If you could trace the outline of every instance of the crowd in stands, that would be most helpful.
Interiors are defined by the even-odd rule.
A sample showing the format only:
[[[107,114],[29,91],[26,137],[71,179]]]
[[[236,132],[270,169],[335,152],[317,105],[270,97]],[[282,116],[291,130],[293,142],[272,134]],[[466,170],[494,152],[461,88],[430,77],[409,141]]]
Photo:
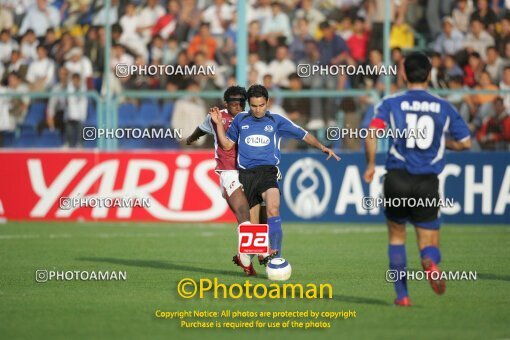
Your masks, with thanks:
[[[134,75],[123,78],[113,77],[110,90],[115,94],[128,90],[189,90],[189,96],[161,103],[144,102],[152,108],[162,109],[160,105],[171,105],[172,114],[165,116],[167,126],[185,125],[192,129],[202,121],[211,103],[198,97],[200,91],[224,89],[236,81],[236,32],[239,25],[246,25],[248,30],[248,64],[246,70],[249,84],[260,83],[272,91],[271,110],[281,114],[312,131],[341,124],[351,127],[365,126],[373,113],[374,99],[369,96],[349,98],[291,98],[278,95],[279,91],[367,89],[383,93],[384,85],[381,76],[320,76],[300,77],[296,74],[297,64],[350,65],[383,65],[384,0],[247,0],[247,23],[237,22],[236,0],[111,0],[110,18],[102,0],[1,0],[0,5],[0,94],[8,91],[22,94],[17,97],[0,97],[0,131],[18,135],[33,128],[37,136],[46,136],[56,130],[68,146],[81,146],[83,141],[75,136],[85,124],[95,121],[95,109],[92,101],[76,96],[34,99],[21,95],[31,91],[69,92],[96,91],[104,94],[102,83],[105,66],[114,69],[116,64],[159,65],[213,65],[217,73],[213,76],[166,76]],[[389,39],[392,63],[399,66],[399,73],[391,79],[392,93],[405,88],[401,65],[406,52],[413,50],[428,50],[433,66],[430,87],[437,89],[505,90],[509,92],[472,94],[454,93],[447,96],[471,128],[474,140],[481,149],[508,150],[510,145],[510,0],[391,0],[390,5],[391,29]],[[110,22],[113,45],[109,62],[104,60],[106,19]],[[361,143],[345,141],[344,147],[358,149]],[[137,102],[134,109],[146,112],[140,106]],[[163,116],[154,118],[160,123]]]

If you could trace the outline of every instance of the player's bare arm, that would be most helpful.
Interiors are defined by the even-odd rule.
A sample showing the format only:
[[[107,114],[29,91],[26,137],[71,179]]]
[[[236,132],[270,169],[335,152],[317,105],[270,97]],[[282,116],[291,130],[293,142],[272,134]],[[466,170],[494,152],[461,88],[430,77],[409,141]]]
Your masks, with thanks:
[[[224,150],[229,150],[233,148],[235,144],[235,143],[229,140],[226,136],[224,129],[217,129],[218,131],[217,135],[219,144]],[[222,117],[220,111],[217,107],[213,107],[210,111],[211,118],[213,122],[219,126],[223,125],[222,121]]]
[[[205,133],[207,132],[202,131],[198,126],[191,135],[186,138],[186,145],[190,145],[196,141],[201,137],[207,134]]]
[[[308,144],[320,150],[324,153],[328,155],[327,160],[328,160],[332,157],[334,157],[338,162],[341,158],[337,155],[330,149],[321,144],[314,136],[309,133],[308,133],[303,140],[304,141]]]
[[[365,156],[366,154],[367,167],[364,174],[364,178],[365,182],[370,183],[372,182],[375,172],[375,161],[377,149],[377,140],[374,135],[368,134],[366,141]]]

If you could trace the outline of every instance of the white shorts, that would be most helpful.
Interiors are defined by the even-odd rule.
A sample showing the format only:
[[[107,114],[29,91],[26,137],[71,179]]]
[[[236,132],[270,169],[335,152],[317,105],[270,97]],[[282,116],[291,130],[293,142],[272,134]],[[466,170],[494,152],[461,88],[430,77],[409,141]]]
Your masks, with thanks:
[[[239,180],[239,174],[237,170],[225,170],[223,171],[219,171],[220,179],[220,185],[222,193],[222,196],[226,199],[231,196],[233,192],[239,188],[242,188],[242,185]]]

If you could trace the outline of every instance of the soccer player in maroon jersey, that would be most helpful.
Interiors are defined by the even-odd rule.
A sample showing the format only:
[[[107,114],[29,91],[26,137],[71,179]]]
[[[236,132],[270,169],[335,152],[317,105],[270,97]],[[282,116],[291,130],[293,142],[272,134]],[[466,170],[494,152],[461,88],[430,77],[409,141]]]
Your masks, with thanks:
[[[188,146],[204,135],[209,134],[214,135],[215,145],[215,158],[217,163],[216,170],[220,177],[220,185],[223,197],[225,198],[230,208],[235,215],[239,225],[253,223],[265,223],[265,217],[263,221],[257,217],[252,217],[250,222],[250,211],[247,199],[242,189],[236,164],[237,152],[237,147],[227,151],[218,146],[217,133],[218,126],[212,120],[209,113],[205,119],[185,141]],[[236,86],[231,86],[224,92],[225,109],[221,110],[224,131],[228,130],[231,123],[236,115],[244,110],[246,99],[246,91],[244,87]],[[245,254],[236,254],[233,259],[234,263],[242,268],[248,276],[257,275],[251,262],[252,256]],[[264,264],[274,255],[271,250],[269,254],[259,255],[259,263]]]

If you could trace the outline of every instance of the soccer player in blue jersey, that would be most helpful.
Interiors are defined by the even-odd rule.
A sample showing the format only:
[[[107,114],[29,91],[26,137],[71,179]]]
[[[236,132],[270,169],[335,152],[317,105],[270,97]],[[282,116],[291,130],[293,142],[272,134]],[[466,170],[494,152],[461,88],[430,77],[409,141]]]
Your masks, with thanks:
[[[237,144],[238,151],[237,166],[239,170],[239,177],[250,206],[250,213],[257,216],[261,202],[265,201],[269,228],[269,247],[273,250],[277,250],[280,257],[282,248],[282,236],[281,221],[279,209],[280,205],[280,190],[277,182],[280,175],[278,167],[280,160],[280,138],[292,138],[301,140],[319,149],[328,155],[327,159],[334,157],[337,161],[341,159],[331,150],[323,145],[312,135],[283,116],[267,111],[268,93],[266,88],[261,85],[252,85],[247,92],[247,97],[250,109],[248,112],[241,112],[235,117],[226,134],[220,128],[218,134],[220,145],[227,150],[232,148]],[[221,124],[221,117],[217,108],[211,110],[211,117],[215,123]]]
[[[386,97],[375,107],[375,116],[370,125],[371,129],[383,129],[388,128],[401,131],[416,129],[415,138],[410,138],[411,134],[404,138],[395,138],[391,142],[386,162],[387,173],[384,179],[384,196],[386,200],[410,198],[434,201],[439,199],[438,177],[445,165],[444,152],[446,148],[459,151],[471,148],[470,130],[454,107],[446,101],[426,91],[432,65],[424,53],[413,53],[406,57],[404,64],[406,78],[408,85],[407,91]],[[394,285],[397,296],[395,304],[401,306],[410,306],[405,275],[407,265],[405,244],[406,238],[405,224],[408,220],[415,226],[422,265],[436,294],[443,294],[445,290],[445,282],[440,278],[438,265],[441,259],[439,247],[439,233],[440,223],[438,206],[422,207],[384,207],[389,233],[389,268],[397,274]],[[365,182],[372,182],[375,171],[375,159],[377,148],[377,139],[367,137],[366,144],[367,167],[364,176]]]

